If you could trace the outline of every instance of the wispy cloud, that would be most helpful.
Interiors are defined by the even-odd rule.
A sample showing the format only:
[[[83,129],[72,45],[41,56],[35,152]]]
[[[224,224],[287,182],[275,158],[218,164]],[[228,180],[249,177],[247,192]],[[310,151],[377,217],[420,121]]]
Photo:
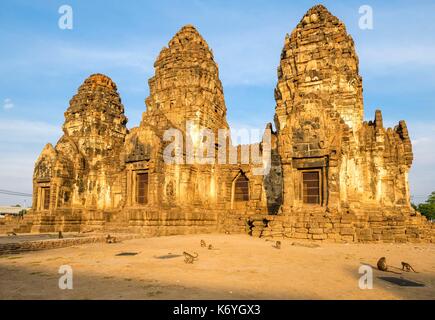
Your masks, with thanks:
[[[4,98],[3,108],[4,110],[8,110],[14,108],[14,104],[13,104],[11,99],[10,98],[6,98],[5,100]]]
[[[37,68],[47,73],[63,72],[62,70],[86,71],[111,70],[115,69],[126,70],[131,70],[142,73],[151,73],[153,70],[153,63],[159,47],[130,45],[121,47],[117,46],[93,46],[83,42],[64,42],[51,39],[47,39],[41,43],[37,41],[33,42],[30,39],[29,47],[33,47],[31,51],[25,50],[20,50],[17,54],[6,61],[0,61],[0,69],[6,72],[10,70],[17,70],[31,72]]]
[[[372,44],[369,46],[361,46],[359,53],[361,64],[365,67],[369,68],[371,72],[374,71],[379,71],[379,67],[383,70],[389,70],[391,73],[391,67],[405,67],[406,69],[431,67],[435,66],[435,46],[431,45],[423,45],[411,44],[400,46],[386,42],[388,43],[378,45]]]
[[[38,143],[55,142],[61,136],[62,132],[60,126],[56,126],[52,124],[41,122],[26,120],[0,119],[0,143],[3,144],[2,150],[8,149],[16,143],[23,143],[27,144]]]
[[[148,72],[152,71],[152,63],[153,59],[147,48],[126,48],[121,50],[112,48],[91,48],[80,46],[71,46],[65,45],[53,48],[53,55],[60,57],[59,63],[66,62],[81,63],[82,68],[86,68],[89,66],[101,65],[115,67],[122,67],[135,68],[139,71]]]

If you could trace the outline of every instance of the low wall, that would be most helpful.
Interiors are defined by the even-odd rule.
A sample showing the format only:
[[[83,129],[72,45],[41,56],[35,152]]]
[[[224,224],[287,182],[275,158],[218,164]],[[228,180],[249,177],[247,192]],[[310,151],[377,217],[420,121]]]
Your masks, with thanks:
[[[38,240],[32,241],[32,240],[20,242],[8,243],[0,244],[0,255],[16,254],[25,252],[43,250],[60,248],[78,245],[93,243],[104,242],[106,238],[106,235],[99,235],[97,236],[81,237],[61,239],[56,239]],[[115,235],[117,241],[129,240],[131,239],[142,238],[143,236],[137,234],[125,235],[120,235]]]
[[[253,236],[262,237],[304,239],[318,241],[345,242],[435,242],[435,224],[427,221],[424,216],[405,207],[401,208],[375,208],[348,209],[344,212],[330,212],[323,208],[313,208],[296,211],[287,211],[288,213],[280,215],[270,215],[253,212],[234,210],[192,210],[184,211],[177,209],[146,211],[139,209],[129,209],[123,214],[112,220],[107,221],[103,220],[103,213],[93,214],[92,219],[83,219],[78,215],[63,215],[37,216],[32,227],[32,232],[36,233],[47,232],[90,231],[97,233],[140,234],[144,236],[162,236],[184,234],[219,232],[240,233],[249,233]]]
[[[366,243],[379,242],[388,243],[397,242],[401,243],[408,242],[416,243],[423,242],[435,242],[435,224],[427,221],[422,215],[409,216],[395,215],[391,216],[378,214],[373,214],[360,216],[353,214],[347,214],[334,216],[306,214],[300,214],[292,216],[276,216],[254,215],[246,218],[251,221],[252,226],[250,229],[253,236],[260,237],[305,239],[309,240],[339,242],[359,242]],[[245,223],[241,221],[239,226]]]

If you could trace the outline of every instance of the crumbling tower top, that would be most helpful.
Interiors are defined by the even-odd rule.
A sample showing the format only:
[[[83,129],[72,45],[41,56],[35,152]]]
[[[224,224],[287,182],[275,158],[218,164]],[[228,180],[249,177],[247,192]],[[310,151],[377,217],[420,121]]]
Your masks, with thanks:
[[[296,103],[305,95],[314,94],[326,101],[339,112],[342,118],[349,127],[356,131],[362,124],[363,114],[362,79],[358,69],[359,61],[354,46],[353,40],[346,30],[345,25],[322,5],[317,5],[308,10],[290,36],[286,35],[284,47],[282,51],[280,64],[278,68],[278,83],[275,91],[276,105],[276,119],[278,128],[284,128],[287,117]]]
[[[109,77],[102,74],[93,74],[86,79],[79,88],[77,92],[70,101],[70,104],[65,113],[65,121],[63,127],[65,134],[75,142],[84,155],[101,155],[112,152],[115,145],[121,145],[127,132],[126,124],[127,120],[124,114],[124,108],[115,83]]]
[[[143,123],[152,123],[156,113],[163,114],[171,124],[181,128],[185,127],[186,121],[192,121],[197,125],[211,129],[228,128],[226,117],[226,109],[223,92],[222,84],[219,78],[218,67],[214,60],[213,55],[207,43],[195,28],[191,25],[184,25],[161,51],[154,65],[155,69],[155,75],[149,79],[150,95],[146,100],[147,110],[144,114]]]

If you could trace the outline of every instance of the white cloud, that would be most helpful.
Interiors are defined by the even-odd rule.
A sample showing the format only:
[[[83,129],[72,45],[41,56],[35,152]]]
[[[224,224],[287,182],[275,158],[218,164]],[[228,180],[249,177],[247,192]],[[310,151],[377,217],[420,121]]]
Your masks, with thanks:
[[[53,47],[53,54],[59,57],[58,63],[80,62],[82,68],[86,68],[94,66],[127,67],[135,68],[144,72],[150,72],[152,67],[152,58],[145,48],[130,48],[123,50],[108,48],[103,49],[99,48],[89,48],[87,47],[62,45],[60,46]]]
[[[6,61],[0,61],[0,70],[7,72],[10,70],[26,70],[33,71],[36,65],[42,71],[50,74],[57,73],[62,74],[63,70],[72,71],[101,72],[115,69],[124,70],[133,70],[143,73],[151,73],[153,70],[153,63],[161,46],[160,44],[153,46],[151,41],[144,46],[91,46],[81,43],[67,43],[48,39],[42,42],[35,42],[27,45],[33,50],[22,50],[12,58],[10,58]]]
[[[43,122],[24,120],[0,119],[0,142],[3,146],[4,149],[17,143],[43,143],[57,141],[60,137],[62,133],[60,126],[57,126]]]
[[[8,110],[14,108],[14,104],[13,104],[11,99],[10,98],[6,98],[5,100],[4,98],[3,108],[4,110]]]
[[[387,70],[392,67],[399,66],[407,66],[407,68],[426,67],[435,66],[435,46],[431,45],[424,45],[408,44],[403,46],[399,46],[389,43],[385,43],[381,45],[371,44],[370,46],[364,45],[366,46],[361,45],[359,51],[360,62],[362,66],[370,68],[370,71],[380,68],[383,70]]]

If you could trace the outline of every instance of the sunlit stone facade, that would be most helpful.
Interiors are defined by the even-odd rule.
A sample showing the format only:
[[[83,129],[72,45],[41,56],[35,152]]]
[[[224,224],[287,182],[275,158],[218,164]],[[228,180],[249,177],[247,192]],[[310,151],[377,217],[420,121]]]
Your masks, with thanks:
[[[150,94],[146,101],[146,110],[138,127],[127,129],[123,106],[115,84],[109,77],[99,74],[91,75],[80,87],[65,113],[64,134],[54,147],[50,144],[45,147],[36,163],[34,171],[33,232],[59,231],[77,231],[134,232],[149,235],[162,235],[201,232],[247,232],[253,235],[339,241],[431,241],[433,232],[429,223],[411,208],[408,175],[413,160],[412,147],[405,122],[401,120],[395,128],[384,128],[380,111],[376,111],[373,121],[363,122],[362,80],[358,70],[358,60],[353,41],[342,22],[320,5],[310,9],[290,35],[286,36],[278,71],[278,82],[275,90],[276,108],[274,126],[267,124],[263,143],[254,145],[267,168],[262,175],[255,171],[263,164],[252,162],[253,154],[248,154],[248,161],[244,161],[246,146],[234,146],[230,138],[218,139],[219,129],[229,130],[223,90],[214,56],[207,43],[193,26],[187,25],[180,30],[161,51],[154,65],[156,74],[149,80]],[[217,152],[208,154],[204,163],[193,162],[189,149],[201,154],[206,145]],[[167,162],[164,150],[175,145],[172,152],[178,156],[177,161]],[[215,138],[214,142],[206,139],[199,133],[206,128]],[[181,139],[176,139],[168,130],[179,131]]]

